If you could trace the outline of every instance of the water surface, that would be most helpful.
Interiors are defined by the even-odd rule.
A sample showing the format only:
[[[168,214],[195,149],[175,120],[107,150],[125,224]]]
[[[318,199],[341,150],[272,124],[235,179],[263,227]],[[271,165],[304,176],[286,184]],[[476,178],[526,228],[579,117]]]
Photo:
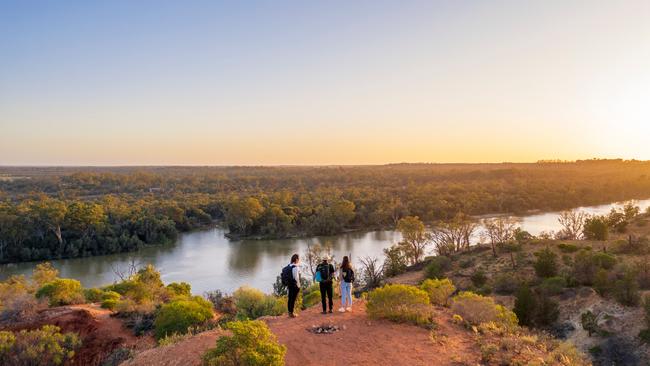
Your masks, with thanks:
[[[176,243],[165,245],[147,247],[136,252],[84,258],[80,258],[52,261],[53,265],[60,270],[60,276],[78,279],[88,288],[112,283],[118,278],[114,272],[127,270],[131,261],[141,265],[151,263],[159,269],[165,282],[184,281],[191,284],[194,293],[199,294],[209,290],[219,289],[229,292],[243,285],[248,285],[270,292],[278,274],[293,253],[303,254],[309,244],[322,243],[330,243],[333,253],[338,260],[344,255],[351,255],[354,262],[365,256],[382,258],[384,249],[399,241],[400,234],[392,231],[356,232],[327,237],[319,237],[300,239],[254,240],[231,241],[225,237],[223,229],[216,228],[182,234]],[[517,217],[522,228],[534,235],[560,229],[557,219],[558,212],[548,212]],[[0,279],[13,274],[30,274],[36,262],[0,265]],[[612,208],[621,207],[623,203],[613,203],[605,205],[579,208],[579,210],[592,214],[601,214],[609,212]],[[635,202],[643,211],[650,205],[650,199]]]

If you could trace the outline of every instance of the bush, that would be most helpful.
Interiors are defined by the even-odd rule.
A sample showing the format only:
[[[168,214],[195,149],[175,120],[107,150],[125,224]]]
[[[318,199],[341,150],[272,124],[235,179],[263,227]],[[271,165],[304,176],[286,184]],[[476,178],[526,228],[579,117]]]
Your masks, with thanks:
[[[608,270],[613,268],[617,261],[615,257],[612,255],[606,253],[600,252],[596,252],[598,253],[593,253],[593,260],[595,261],[596,265],[600,267],[600,268],[607,269]]]
[[[631,269],[628,268],[623,270],[621,277],[615,282],[613,292],[614,292],[614,296],[619,303],[628,306],[638,306],[640,299],[639,288],[635,272]]]
[[[61,333],[58,327],[51,325],[45,325],[41,329],[31,330],[23,330],[17,333],[6,331],[0,331],[0,364],[7,365],[24,366],[39,365],[60,365],[69,362],[74,356],[74,350],[80,346],[81,342],[75,333]]]
[[[559,243],[557,246],[560,251],[564,253],[573,253],[578,251],[579,249],[579,247],[573,244]]]
[[[430,262],[427,265],[425,269],[426,278],[431,279],[439,279],[445,277],[445,272],[449,270],[451,266],[451,261],[449,257],[443,256],[436,256],[431,258]]]
[[[471,324],[476,325],[487,322],[493,322],[501,324],[505,326],[517,325],[517,318],[515,314],[501,305],[495,304],[493,299],[489,297],[485,297],[471,292],[462,292],[452,299],[452,304],[451,308],[454,313],[459,315]]]
[[[494,290],[497,294],[506,295],[511,294],[517,291],[521,284],[522,280],[515,275],[511,273],[503,273],[498,275],[494,278],[494,282],[493,286]]]
[[[32,273],[32,280],[38,289],[47,283],[51,282],[58,278],[59,271],[53,267],[50,262],[44,262],[36,265]]]
[[[205,295],[208,300],[213,304],[213,308],[218,312],[222,314],[229,315],[235,315],[237,312],[234,297],[223,294],[219,289],[214,291],[206,292]]]
[[[600,268],[609,269],[613,268],[616,262],[616,258],[609,254],[600,252],[596,253],[586,250],[582,250],[575,254],[572,272],[573,276],[579,284],[586,285],[592,285],[595,279],[596,274]]]
[[[535,295],[529,286],[525,285],[521,286],[517,292],[515,301],[513,311],[516,315],[518,320],[518,324],[524,326],[531,326],[534,324],[536,308],[537,308],[537,299]]]
[[[283,314],[286,310],[286,303],[285,299],[277,298],[271,295],[267,295],[259,290],[244,286],[235,291],[233,296],[237,310],[237,317],[241,319],[255,319],[259,317],[268,315],[275,316]],[[296,304],[296,308],[300,309],[300,304]]]
[[[473,285],[478,288],[482,287],[486,284],[488,279],[484,272],[481,270],[476,270],[470,277],[471,280]]]
[[[586,218],[584,225],[583,232],[586,239],[591,240],[597,240],[602,241],[607,240],[608,236],[609,226],[606,217],[602,216],[594,216]]]
[[[418,325],[428,325],[432,324],[432,309],[430,305],[429,295],[424,291],[414,286],[397,284],[393,285],[386,285],[383,287],[375,289],[368,294],[368,301],[366,306],[368,315],[373,318],[383,318],[398,322],[406,322]]]
[[[612,285],[613,281],[612,277],[607,270],[600,268],[595,276],[593,286],[595,291],[600,295],[604,297],[610,293],[612,289]]]
[[[113,310],[115,309],[117,304],[121,297],[122,296],[118,293],[114,291],[105,291],[102,296],[101,301],[101,307],[106,309]]]
[[[537,276],[543,278],[554,277],[557,273],[557,255],[552,251],[548,248],[544,248],[544,249],[534,254],[537,258],[533,266],[535,270]]]
[[[213,316],[212,307],[211,303],[199,296],[197,296],[187,299],[177,300],[164,304],[156,315],[154,323],[154,332],[156,339],[160,339],[164,337],[175,333],[182,334],[186,333],[189,327],[203,324]]]
[[[181,283],[173,282],[166,286],[166,288],[170,295],[175,296],[191,296],[191,285],[185,282],[179,282]]]
[[[78,303],[82,303],[84,299],[82,287],[79,281],[71,279],[55,279],[54,281],[46,283],[36,293],[36,298],[40,299],[44,298],[48,299],[49,306],[58,306]]]
[[[454,293],[456,289],[451,280],[447,279],[435,280],[437,279],[427,279],[421,284],[421,289],[428,293],[429,297],[431,303],[442,306],[447,306],[450,296]]]
[[[384,249],[385,258],[384,265],[384,273],[386,277],[392,277],[400,274],[406,271],[407,265],[407,260],[401,248],[397,245],[394,245],[389,248]]]
[[[276,337],[270,331],[265,323],[260,321],[235,321],[227,324],[225,327],[233,333],[229,336],[223,336],[218,339],[216,343],[216,348],[210,350],[205,353],[203,357],[203,364],[206,366],[283,366],[286,352],[286,347],[282,345],[278,344]]]
[[[556,295],[562,292],[565,287],[567,287],[567,282],[565,278],[560,276],[555,276],[557,277],[552,277],[544,279],[544,280],[540,285],[540,291],[547,295]]]
[[[96,288],[89,288],[83,290],[83,294],[86,302],[91,303],[93,303],[100,302],[102,298],[104,291],[100,289]]]

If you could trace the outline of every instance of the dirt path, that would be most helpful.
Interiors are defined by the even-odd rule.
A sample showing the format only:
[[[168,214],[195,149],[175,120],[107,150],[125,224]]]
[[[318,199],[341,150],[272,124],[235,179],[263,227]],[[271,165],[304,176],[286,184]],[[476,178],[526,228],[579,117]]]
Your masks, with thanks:
[[[287,346],[286,366],[296,366],[321,365],[325,366],[370,365],[453,365],[461,357],[470,364],[476,364],[477,357],[476,350],[472,350],[474,343],[471,334],[450,322],[451,317],[446,310],[440,309],[437,319],[438,329],[435,333],[445,334],[434,342],[430,337],[430,332],[423,328],[380,320],[367,319],[364,302],[357,302],[352,313],[321,314],[318,306],[302,312],[298,318],[276,317],[265,319],[272,331],[277,335],[279,342]],[[340,326],[342,330],[333,334],[314,334],[308,331],[311,327],[331,324]]]

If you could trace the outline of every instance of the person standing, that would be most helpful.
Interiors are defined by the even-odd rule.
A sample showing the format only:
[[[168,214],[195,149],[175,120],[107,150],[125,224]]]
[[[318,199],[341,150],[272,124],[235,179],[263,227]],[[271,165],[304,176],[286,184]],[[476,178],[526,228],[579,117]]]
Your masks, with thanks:
[[[322,314],[326,314],[328,309],[327,305],[329,305],[329,314],[333,312],[333,281],[335,270],[333,265],[328,262],[328,258],[323,258],[322,262],[317,266],[316,271],[316,279],[319,283],[319,287],[321,296],[322,308]],[[326,297],[328,301],[326,304]]]
[[[300,290],[299,255],[295,253],[291,258],[290,264],[283,268],[281,275],[281,280],[284,285],[288,287],[288,313],[289,317],[294,318],[298,316],[294,313],[295,307],[295,303],[299,294]]]
[[[339,312],[352,312],[352,284],[355,279],[353,270],[348,256],[344,256],[341,266],[339,275],[340,279],[341,295],[341,300],[342,304]]]

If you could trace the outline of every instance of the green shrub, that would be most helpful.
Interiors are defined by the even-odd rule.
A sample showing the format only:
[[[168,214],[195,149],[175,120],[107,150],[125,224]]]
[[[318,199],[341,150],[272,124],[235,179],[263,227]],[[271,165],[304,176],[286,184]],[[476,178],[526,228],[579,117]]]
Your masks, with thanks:
[[[321,299],[320,292],[310,292],[302,296],[302,309],[306,309],[320,303]]]
[[[181,283],[173,282],[166,286],[166,288],[170,294],[170,295],[175,296],[191,296],[191,285],[185,282],[179,282]]]
[[[430,305],[429,295],[424,291],[414,286],[406,285],[396,284],[394,285],[387,285],[383,287],[375,289],[368,294],[368,301],[366,306],[368,315],[373,318],[383,318],[399,322],[406,322],[418,325],[430,325],[432,322],[432,309]]]
[[[89,288],[83,290],[84,297],[86,302],[91,303],[93,303],[100,302],[104,291],[100,289],[96,288]]]
[[[445,272],[449,270],[451,266],[451,261],[449,257],[443,256],[436,256],[431,258],[430,262],[427,265],[425,269],[426,278],[431,279],[439,279],[445,277]]]
[[[567,282],[565,278],[560,276],[554,276],[556,277],[551,277],[544,279],[540,286],[540,291],[547,295],[556,295],[562,292],[565,287],[567,287]]]
[[[479,288],[483,286],[487,283],[488,278],[487,277],[483,271],[479,269],[479,270],[474,271],[470,277],[472,283],[475,287]]]
[[[231,331],[232,335],[220,337],[216,343],[216,348],[207,351],[203,357],[203,364],[206,366],[284,366],[284,357],[286,353],[286,347],[278,343],[276,338],[265,323],[261,321],[235,321],[227,324],[225,328]]]
[[[238,289],[234,292],[233,297],[237,311],[237,316],[241,319],[255,319],[259,317],[268,315],[275,316],[283,314],[286,310],[286,300],[282,298],[277,298],[271,295],[267,295],[259,290],[244,286]],[[301,308],[300,304],[296,304],[296,310]]]
[[[620,278],[615,282],[613,290],[614,296],[619,303],[628,306],[635,306],[639,304],[640,298],[638,282],[636,277],[636,273],[630,268],[625,268]]]
[[[537,276],[543,278],[554,277],[557,273],[557,255],[553,251],[548,248],[545,248],[540,251],[534,254],[537,258],[533,266],[535,270]]]
[[[114,310],[117,304],[121,297],[122,296],[118,293],[114,291],[105,291],[102,296],[101,301],[101,307],[106,309],[113,310]]]
[[[385,257],[384,264],[384,275],[387,277],[392,277],[400,274],[406,271],[407,265],[407,259],[402,249],[399,245],[394,245],[389,248],[383,249]]]
[[[428,293],[429,297],[431,303],[442,306],[447,306],[450,296],[454,293],[456,289],[451,280],[447,279],[443,279],[439,280],[435,279],[426,279],[421,285],[421,289]]]
[[[528,285],[524,285],[519,288],[516,295],[513,311],[516,315],[518,320],[518,324],[524,326],[533,326],[535,317],[535,313],[537,306],[537,299],[535,295]]]
[[[34,330],[23,330],[16,333],[8,331],[0,331],[0,364],[5,365],[25,366],[38,365],[59,365],[70,362],[75,354],[75,349],[81,345],[81,342],[76,334],[72,333],[61,333],[58,327],[51,325],[46,325],[41,328]]]
[[[594,216],[586,218],[584,225],[583,232],[586,239],[591,240],[596,240],[603,241],[608,239],[609,226],[606,217],[602,216]]]
[[[599,333],[600,329],[597,323],[597,316],[590,311],[584,312],[586,313],[581,314],[581,322],[582,328],[588,332],[588,336],[590,337],[595,333]]]
[[[601,268],[597,272],[594,279],[593,288],[599,295],[604,296],[608,295],[612,290],[613,280],[611,274],[606,270]]]
[[[596,265],[600,267],[600,268],[607,269],[608,270],[613,268],[617,261],[615,257],[612,255],[606,253],[600,252],[595,252],[597,253],[593,253],[593,260],[595,261]]]
[[[506,295],[512,294],[517,291],[522,282],[522,281],[519,277],[512,273],[503,273],[495,276],[493,283],[494,290],[497,294]]]
[[[154,332],[156,339],[160,339],[164,337],[175,333],[182,334],[186,333],[189,327],[200,325],[211,319],[213,315],[212,308],[212,304],[198,295],[189,299],[175,300],[163,305],[156,315],[154,323]]]
[[[573,244],[559,243],[557,246],[560,251],[564,253],[573,253],[578,251],[579,249],[579,247]]]
[[[471,324],[476,325],[487,322],[493,322],[501,324],[505,326],[517,325],[517,317],[513,312],[500,305],[496,304],[492,298],[483,296],[470,292],[461,292],[452,299],[452,304],[451,308],[454,313],[459,315]]]
[[[40,299],[44,298],[48,299],[49,306],[58,306],[78,303],[82,303],[84,299],[83,290],[80,282],[72,279],[55,279],[54,281],[46,283],[36,293],[36,298]]]

